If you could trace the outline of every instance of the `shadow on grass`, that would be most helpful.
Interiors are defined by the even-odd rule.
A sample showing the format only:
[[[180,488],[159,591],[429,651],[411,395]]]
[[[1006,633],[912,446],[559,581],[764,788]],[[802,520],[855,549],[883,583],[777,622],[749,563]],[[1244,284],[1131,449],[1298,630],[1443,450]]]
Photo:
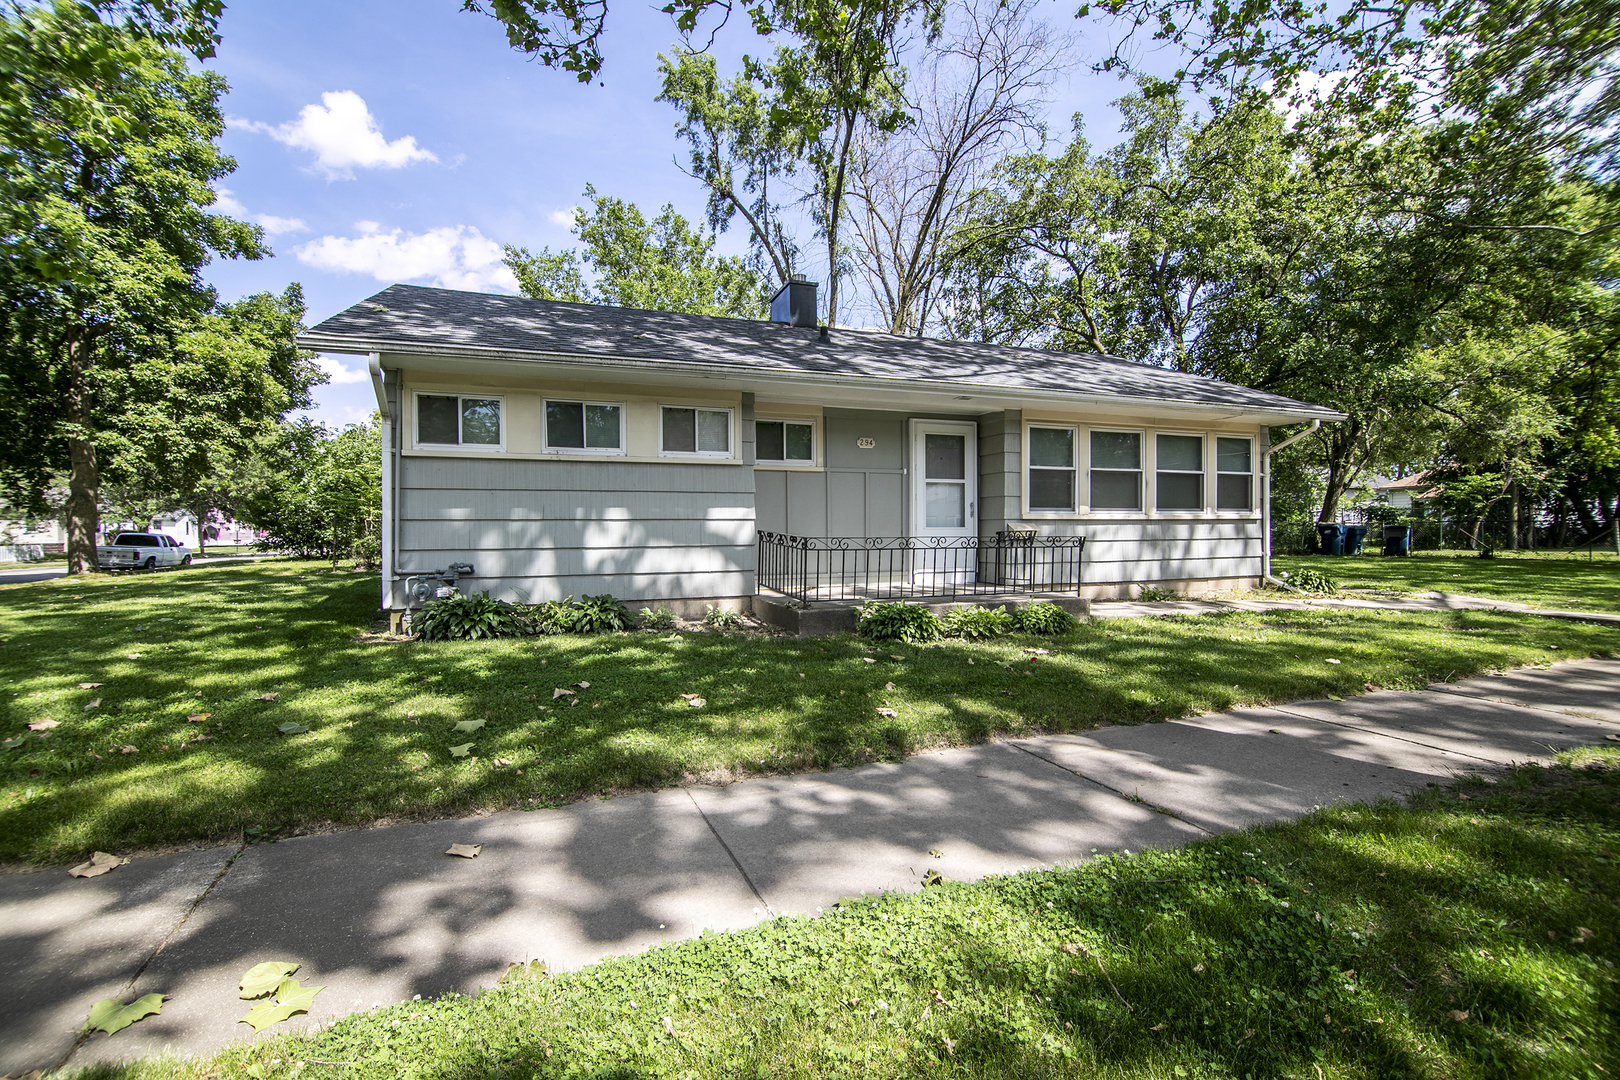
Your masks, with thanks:
[[[1396,589],[1408,592],[1442,592],[1521,602],[1543,607],[1620,613],[1620,559],[1613,556],[1589,560],[1561,554],[1541,557],[1499,557],[1485,560],[1469,555],[1416,554],[1406,558],[1367,556],[1345,558],[1297,556],[1277,557],[1278,570],[1316,569],[1346,589]]]

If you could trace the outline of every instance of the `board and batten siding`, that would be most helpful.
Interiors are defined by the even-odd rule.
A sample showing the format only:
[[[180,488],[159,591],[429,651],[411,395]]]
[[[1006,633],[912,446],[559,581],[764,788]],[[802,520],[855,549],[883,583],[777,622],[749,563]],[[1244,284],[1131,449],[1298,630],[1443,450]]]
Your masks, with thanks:
[[[747,466],[693,462],[632,462],[433,457],[403,456],[399,490],[399,543],[395,574],[402,577],[468,560],[476,569],[466,588],[498,598],[530,603],[607,592],[629,603],[742,597],[753,593],[756,546],[753,474]]]

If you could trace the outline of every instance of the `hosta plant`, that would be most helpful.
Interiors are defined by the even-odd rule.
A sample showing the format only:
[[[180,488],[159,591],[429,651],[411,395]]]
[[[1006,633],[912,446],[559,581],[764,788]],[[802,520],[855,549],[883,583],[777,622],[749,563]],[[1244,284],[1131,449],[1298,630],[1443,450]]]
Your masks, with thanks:
[[[472,595],[457,594],[430,602],[412,616],[410,629],[424,640],[472,640],[490,638],[524,636],[534,632],[533,620],[521,606],[490,598],[485,592]]]
[[[961,638],[967,640],[979,640],[1008,634],[1015,628],[1014,617],[1004,608],[967,605],[950,609],[941,619],[942,630],[945,636]]]
[[[926,608],[901,602],[877,602],[866,604],[857,610],[857,629],[861,636],[876,640],[899,640],[911,643],[919,643],[935,640],[942,636],[941,622],[938,616]]]
[[[1049,601],[1038,601],[1017,607],[1012,614],[1015,629],[1022,633],[1042,635],[1055,635],[1069,632],[1079,624],[1077,618],[1060,606]]]

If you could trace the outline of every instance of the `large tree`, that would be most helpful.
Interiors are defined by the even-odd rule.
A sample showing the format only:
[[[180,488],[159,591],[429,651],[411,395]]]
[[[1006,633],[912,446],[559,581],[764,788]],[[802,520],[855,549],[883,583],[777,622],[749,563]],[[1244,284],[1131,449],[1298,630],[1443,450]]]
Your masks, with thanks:
[[[135,22],[105,23],[87,6],[60,0],[49,6],[22,6],[0,17],[0,56],[11,78],[0,82],[0,377],[29,440],[7,440],[0,467],[14,495],[37,496],[53,469],[70,475],[66,510],[70,570],[93,571],[102,462],[97,457],[117,415],[113,401],[162,397],[141,384],[216,302],[200,271],[213,256],[260,258],[264,253],[258,228],[205,210],[214,200],[212,184],[235,167],[215,144],[224,127],[218,102],[226,87],[219,75],[190,69],[186,60]],[[280,402],[244,385],[240,408],[272,412]],[[286,370],[294,394],[304,375]]]
[[[575,232],[584,246],[582,255],[568,249],[554,253],[545,247],[538,253],[509,245],[505,251],[505,264],[512,269],[524,294],[535,298],[742,318],[757,318],[765,309],[765,290],[760,275],[737,256],[717,256],[713,251],[715,236],[702,234],[668,204],[650,222],[635,204],[586,188],[585,197],[589,205],[576,208]]]

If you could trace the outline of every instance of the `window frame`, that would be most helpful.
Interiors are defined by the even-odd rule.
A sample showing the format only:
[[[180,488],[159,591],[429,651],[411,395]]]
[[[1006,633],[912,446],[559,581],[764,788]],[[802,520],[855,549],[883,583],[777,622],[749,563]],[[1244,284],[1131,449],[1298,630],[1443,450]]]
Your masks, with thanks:
[[[1089,441],[1089,430],[1077,424],[1054,421],[1026,421],[1024,425],[1023,454],[1023,500],[1025,516],[1032,517],[1076,516],[1086,507],[1089,496],[1089,470],[1081,467],[1082,435]],[[1070,469],[1074,477],[1071,506],[1067,508],[1036,507],[1032,502],[1032,470],[1039,468],[1051,471],[1062,471],[1056,467],[1036,466],[1031,463],[1031,432],[1036,428],[1069,431],[1072,436],[1072,464]],[[1083,472],[1088,475],[1087,500],[1081,500],[1080,478]],[[1089,443],[1086,456],[1089,461]]]
[[[502,453],[506,452],[509,418],[506,395],[501,393],[488,393],[424,390],[417,389],[412,391],[412,448],[416,450],[446,451],[464,453]],[[457,401],[457,443],[424,442],[420,433],[420,400],[422,396],[441,397],[454,397]],[[461,441],[463,413],[461,402],[465,399],[497,401],[499,409],[500,441],[495,444],[480,443],[470,444]]]
[[[700,405],[661,402],[658,406],[657,421],[659,456],[663,457],[688,460],[735,460],[738,442],[736,428],[735,407]],[[724,452],[704,451],[695,449],[691,451],[669,450],[664,446],[665,432],[663,413],[665,409],[683,409],[698,412],[724,412],[727,416],[728,449]],[[694,415],[694,444],[697,436],[696,427],[698,422]]]
[[[541,396],[541,448],[543,453],[549,454],[600,457],[621,457],[626,455],[627,429],[626,405],[623,401],[593,400],[578,398]],[[552,447],[549,442],[549,404],[554,402],[561,404],[579,404],[582,409],[582,427],[586,423],[583,410],[591,405],[611,407],[618,409],[619,425],[619,446],[615,448],[589,447]]]
[[[1209,444],[1211,437],[1210,432],[1196,431],[1153,429],[1153,514],[1168,516],[1188,516],[1205,514],[1210,506],[1210,494],[1209,475],[1210,465]],[[1160,469],[1158,441],[1160,436],[1198,438],[1201,446],[1201,466],[1199,470]],[[1159,504],[1159,485],[1158,478],[1161,472],[1182,476],[1198,476],[1200,496],[1197,507],[1160,509]]]
[[[1144,428],[1086,426],[1087,469],[1087,513],[1093,515],[1146,517],[1148,513],[1148,484],[1149,470],[1145,468],[1148,445],[1147,435],[1148,430]],[[1139,442],[1138,468],[1134,471],[1138,477],[1138,508],[1098,508],[1093,501],[1092,475],[1098,471],[1117,473],[1129,472],[1134,470],[1099,468],[1094,463],[1091,444],[1092,433],[1137,435]]]
[[[1211,433],[1216,442],[1213,464],[1215,478],[1214,507],[1216,513],[1237,516],[1255,516],[1258,512],[1258,498],[1256,481],[1258,476],[1257,462],[1258,450],[1256,437],[1247,435],[1235,435],[1218,433]],[[1248,476],[1249,506],[1244,509],[1224,508],[1220,506],[1219,480],[1223,476]],[[1243,440],[1249,444],[1249,469],[1245,472],[1221,471],[1220,464],[1219,439]]]
[[[756,425],[755,434],[755,465],[767,468],[789,468],[802,469],[819,467],[821,446],[818,420],[802,417],[756,416],[752,422]],[[793,424],[811,427],[811,456],[809,460],[793,459],[761,459],[758,454],[758,439],[757,424],[762,423],[772,423]],[[660,406],[660,444],[662,441],[662,406]]]

